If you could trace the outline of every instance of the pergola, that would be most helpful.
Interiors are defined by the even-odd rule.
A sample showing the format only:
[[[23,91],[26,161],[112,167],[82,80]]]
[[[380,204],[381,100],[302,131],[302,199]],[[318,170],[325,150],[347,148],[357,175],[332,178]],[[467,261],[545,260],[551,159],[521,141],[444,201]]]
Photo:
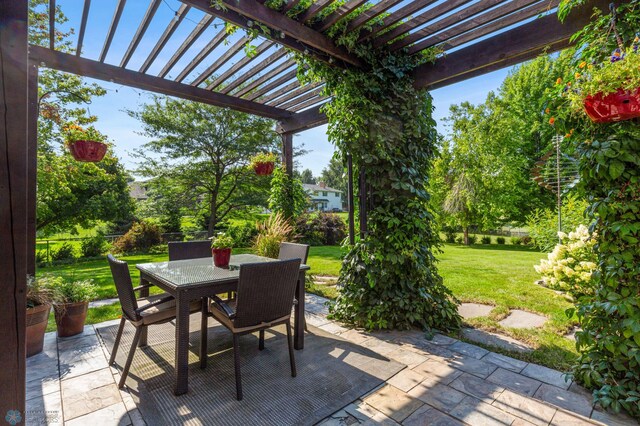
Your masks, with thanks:
[[[287,15],[301,0],[288,0],[280,11],[264,6],[265,0],[224,0],[224,7],[211,7],[211,0],[183,0],[171,20],[156,19],[164,0],[136,1],[147,9],[138,20],[135,32],[124,54],[111,64],[107,59],[114,39],[122,29],[121,19],[126,12],[126,0],[118,0],[98,55],[90,55],[83,50],[92,1],[84,0],[75,52],[61,51],[55,40],[56,22],[52,13],[49,17],[49,43],[45,46],[29,45],[27,39],[28,0],[13,0],[0,3],[0,64],[3,132],[0,137],[0,291],[2,332],[0,336],[0,383],[0,413],[12,409],[25,410],[25,292],[27,274],[35,272],[35,225],[38,69],[45,67],[171,96],[233,109],[277,120],[277,130],[282,135],[283,160],[289,173],[293,172],[292,139],[294,133],[324,124],[326,119],[321,106],[331,101],[322,91],[322,83],[300,84],[296,77],[296,64],[289,51],[310,55],[338,67],[360,68],[365,66],[359,59],[333,42],[326,34],[328,29],[368,3],[371,7],[348,23],[348,30],[358,30],[373,19],[382,17],[382,24],[361,32],[360,38],[389,51],[404,49],[416,55],[436,45],[444,52],[434,64],[425,64],[416,69],[413,76],[417,87],[435,89],[531,59],[544,52],[550,53],[570,46],[570,35],[588,22],[593,6],[606,10],[608,1],[596,0],[574,12],[562,25],[554,14],[560,0],[349,0],[320,20],[313,18],[332,5],[333,0],[317,0],[307,9],[292,17]],[[270,29],[256,40],[255,55],[247,56],[242,49],[251,41],[247,36],[225,44],[230,37],[223,27],[211,37],[203,36],[211,26],[223,21],[248,30],[257,24]],[[199,22],[177,48],[167,53],[166,48],[188,15]],[[160,35],[139,65],[133,66],[132,56],[141,53],[141,41],[151,28]],[[56,0],[49,0],[49,10],[56,10]],[[349,201],[353,205],[352,178],[350,182]],[[203,49],[194,52],[192,46],[205,43]],[[158,64],[164,50],[168,60]]]

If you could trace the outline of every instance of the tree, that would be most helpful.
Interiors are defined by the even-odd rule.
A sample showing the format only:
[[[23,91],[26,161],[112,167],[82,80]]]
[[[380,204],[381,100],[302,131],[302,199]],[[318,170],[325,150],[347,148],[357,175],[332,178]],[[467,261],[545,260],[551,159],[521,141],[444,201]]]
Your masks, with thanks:
[[[281,167],[275,169],[271,183],[271,188],[269,200],[269,208],[276,213],[281,213],[285,219],[294,219],[305,211],[308,205],[308,196],[304,189],[300,180],[290,176]]]
[[[325,183],[328,187],[342,191],[343,200],[347,193],[347,178],[346,167],[345,167],[339,152],[336,152],[326,167],[321,172],[320,180]]]
[[[75,162],[64,147],[62,128],[70,122],[86,125],[96,121],[97,117],[89,115],[86,108],[80,107],[77,103],[87,103],[95,96],[102,96],[107,92],[97,84],[88,84],[77,76],[42,68],[39,73],[38,96],[39,115],[38,124],[38,149],[36,215],[36,230],[47,233],[65,230],[75,231],[75,225],[89,226],[98,220],[111,221],[130,220],[133,213],[133,203],[129,196],[126,172],[110,149],[102,162],[96,164]],[[30,0],[29,21],[29,43],[45,46],[48,41],[48,13],[44,12],[49,3],[45,0]],[[58,50],[73,52],[69,38],[74,30],[64,33],[59,30],[68,19],[58,9],[56,15],[56,46]]]
[[[137,151],[141,161],[138,171],[144,176],[171,184],[187,205],[206,217],[207,231],[210,237],[216,228],[231,212],[251,206],[260,205],[266,206],[266,195],[268,191],[268,179],[257,176],[247,167],[252,156],[260,152],[277,150],[278,138],[271,120],[227,109],[194,102],[157,96],[152,103],[143,105],[139,111],[128,111],[129,115],[140,120],[143,124],[144,134],[154,139]]]
[[[302,183],[307,184],[314,184],[316,183],[316,179],[313,175],[312,171],[309,169],[304,169],[300,175],[299,179],[300,179]]]

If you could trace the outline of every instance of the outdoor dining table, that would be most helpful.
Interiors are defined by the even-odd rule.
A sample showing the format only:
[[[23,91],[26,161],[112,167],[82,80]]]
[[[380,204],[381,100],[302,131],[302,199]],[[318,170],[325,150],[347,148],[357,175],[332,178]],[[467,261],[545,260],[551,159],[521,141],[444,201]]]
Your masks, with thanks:
[[[246,263],[267,262],[274,261],[274,259],[248,254],[231,255],[229,267],[225,268],[215,267],[211,257],[185,260],[136,264],[140,274],[141,284],[149,283],[162,289],[176,299],[175,360],[174,393],[178,395],[188,392],[188,359],[190,302],[214,295],[237,290],[240,265]],[[305,272],[310,269],[307,265],[301,263],[299,276],[295,296],[297,302],[294,309],[294,347],[299,350],[304,348],[304,324]],[[206,366],[206,353],[202,354],[202,348],[207,346],[201,345],[201,367]],[[207,320],[203,318],[202,327],[206,328]]]

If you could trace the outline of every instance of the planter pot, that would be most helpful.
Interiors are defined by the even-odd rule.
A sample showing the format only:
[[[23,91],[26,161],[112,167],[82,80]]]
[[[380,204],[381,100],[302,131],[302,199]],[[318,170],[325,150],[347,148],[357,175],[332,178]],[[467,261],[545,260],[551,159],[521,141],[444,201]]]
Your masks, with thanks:
[[[275,163],[273,162],[259,162],[254,164],[254,170],[257,175],[266,176],[266,175],[270,175],[272,174],[275,167]]]
[[[43,348],[44,337],[48,321],[51,305],[47,304],[39,305],[32,308],[27,308],[26,313],[26,343],[27,347],[26,352],[26,356],[29,357],[42,352]]]
[[[599,123],[615,122],[640,117],[640,88],[633,91],[626,91],[621,89],[616,92],[604,96],[600,93],[591,96],[587,96],[584,101],[584,105],[585,111],[592,121]]]
[[[57,327],[57,333],[59,337],[70,337],[82,333],[87,315],[88,302],[78,302],[76,303],[59,304],[54,305],[54,309]]]
[[[226,248],[220,249],[212,248],[212,252],[214,264],[216,267],[220,267],[225,268],[229,266],[229,264],[232,248]]]
[[[107,150],[107,145],[101,142],[86,140],[79,140],[70,143],[68,146],[72,155],[77,161],[86,162],[100,162],[104,157]]]

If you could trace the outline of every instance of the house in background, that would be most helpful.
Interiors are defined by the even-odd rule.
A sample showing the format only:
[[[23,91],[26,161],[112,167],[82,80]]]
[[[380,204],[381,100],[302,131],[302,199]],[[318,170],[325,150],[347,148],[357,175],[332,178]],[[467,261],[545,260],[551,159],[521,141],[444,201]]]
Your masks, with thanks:
[[[147,181],[135,181],[129,183],[129,188],[130,196],[137,201],[144,201],[149,198],[147,192],[148,188],[147,187]]]
[[[343,211],[342,204],[342,191],[328,187],[324,182],[320,182],[317,184],[303,184],[303,186],[310,198],[311,206],[311,210],[318,211]]]

